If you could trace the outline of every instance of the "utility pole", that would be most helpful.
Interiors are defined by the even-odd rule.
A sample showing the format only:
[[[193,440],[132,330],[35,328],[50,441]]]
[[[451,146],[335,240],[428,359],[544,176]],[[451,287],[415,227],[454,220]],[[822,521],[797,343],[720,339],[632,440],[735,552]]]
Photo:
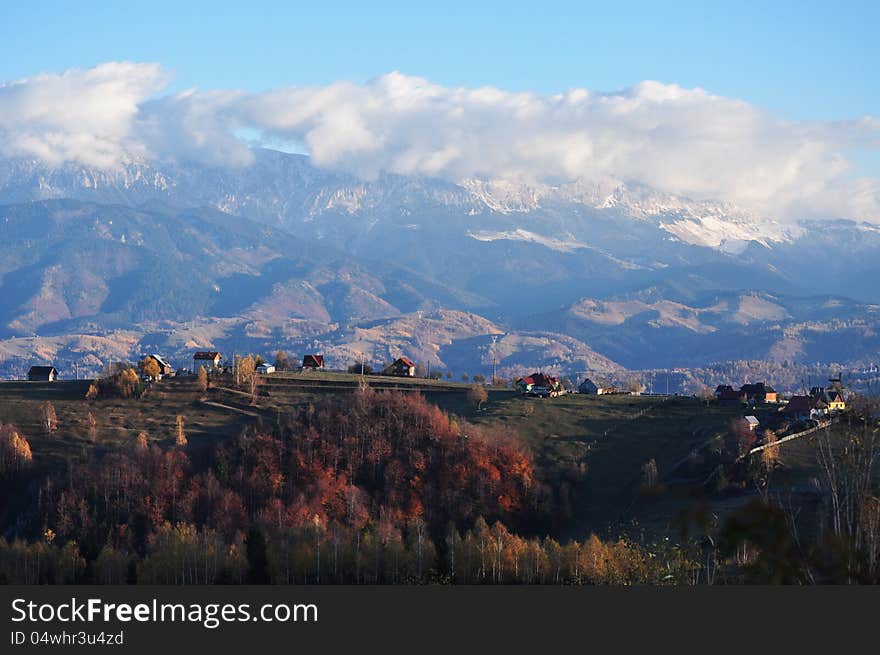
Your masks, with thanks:
[[[492,344],[493,366],[492,385],[495,386],[497,385],[497,363],[496,344],[498,336],[493,334],[492,339]]]
[[[79,381],[78,370],[78,361],[76,361],[74,362],[75,374],[75,380]]]

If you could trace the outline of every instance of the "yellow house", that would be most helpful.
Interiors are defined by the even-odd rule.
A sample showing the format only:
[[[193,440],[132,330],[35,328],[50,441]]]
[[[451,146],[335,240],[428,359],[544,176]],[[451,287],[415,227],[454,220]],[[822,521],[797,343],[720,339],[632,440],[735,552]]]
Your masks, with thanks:
[[[830,411],[842,411],[846,409],[846,404],[841,392],[833,389],[829,389],[826,394],[828,403],[828,407]]]

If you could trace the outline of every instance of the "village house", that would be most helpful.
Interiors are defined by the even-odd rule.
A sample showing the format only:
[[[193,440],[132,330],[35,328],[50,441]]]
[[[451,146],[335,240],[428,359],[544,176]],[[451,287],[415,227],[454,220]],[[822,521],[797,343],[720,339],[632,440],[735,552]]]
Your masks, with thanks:
[[[743,423],[747,430],[754,432],[756,431],[760,424],[759,420],[754,415],[748,415],[743,418]]]
[[[778,394],[775,389],[763,382],[752,384],[745,384],[741,387],[740,391],[746,395],[746,402],[753,403],[774,403],[778,402]]]
[[[714,394],[716,398],[720,400],[721,396],[726,392],[734,392],[732,386],[728,385],[718,385],[715,390]]]
[[[209,373],[218,368],[223,357],[218,351],[199,351],[194,354],[193,359],[193,372],[196,373],[203,367]]]
[[[264,364],[259,365],[256,370],[258,374],[266,375],[274,373],[276,369],[275,366],[267,363],[262,363]]]
[[[58,380],[58,374],[57,369],[53,366],[33,366],[29,369],[28,376],[28,381],[48,381],[50,382]]]
[[[776,390],[763,382],[753,384],[749,383],[742,385],[740,389],[736,390],[730,385],[718,385],[714,392],[715,397],[723,404],[753,404],[774,403],[778,403],[778,394]]]
[[[718,396],[718,400],[720,404],[729,405],[747,404],[747,397],[746,393],[740,390],[734,390],[731,386],[726,386],[720,393]]]
[[[150,356],[156,361],[159,366],[160,372],[160,378],[169,376],[174,375],[175,369],[161,356],[157,354],[151,354]]]
[[[401,357],[397,359],[383,370],[383,375],[402,377],[415,377],[416,366],[408,357]]]
[[[799,420],[812,419],[823,417],[828,413],[828,404],[821,398],[816,396],[802,395],[794,395],[789,401],[780,411],[791,419]]]
[[[324,356],[321,354],[308,354],[303,357],[302,368],[304,370],[310,370],[314,371],[319,370],[323,370],[324,366]]]
[[[515,385],[522,395],[532,395],[542,397],[546,397],[555,396],[563,392],[563,388],[557,377],[550,376],[537,372],[515,381]]]
[[[831,379],[832,386],[824,388],[819,386],[811,388],[810,393],[811,397],[820,399],[828,405],[828,410],[837,412],[846,410],[846,404],[843,392],[839,387],[839,379]]]
[[[843,394],[841,391],[834,389],[827,390],[827,397],[828,409],[833,412],[844,411],[846,408],[846,403],[844,399]]]
[[[608,383],[601,381],[597,383],[587,377],[578,387],[578,393],[599,395],[615,393],[616,390],[614,386]]]

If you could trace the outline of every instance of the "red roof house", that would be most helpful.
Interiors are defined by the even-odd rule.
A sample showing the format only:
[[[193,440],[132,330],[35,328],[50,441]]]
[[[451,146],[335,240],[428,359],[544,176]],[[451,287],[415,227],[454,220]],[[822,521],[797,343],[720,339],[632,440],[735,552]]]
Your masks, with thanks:
[[[416,366],[414,362],[405,356],[397,359],[383,370],[383,375],[388,375],[402,377],[414,377],[415,375]]]

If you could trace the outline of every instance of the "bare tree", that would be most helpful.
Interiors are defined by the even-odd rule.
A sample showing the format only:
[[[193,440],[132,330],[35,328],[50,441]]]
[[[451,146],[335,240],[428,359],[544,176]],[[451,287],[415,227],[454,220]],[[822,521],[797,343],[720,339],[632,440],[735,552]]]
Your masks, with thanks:
[[[715,397],[714,392],[708,387],[702,387],[697,395],[700,400],[705,403],[707,407]]]
[[[628,379],[626,386],[627,390],[628,391],[633,394],[638,394],[644,391],[645,387],[640,378],[636,376],[633,376]]]
[[[769,429],[764,431],[764,443],[761,452],[749,455],[749,476],[766,504],[770,502],[770,486],[772,475],[779,461],[779,449],[775,432]]]
[[[41,421],[43,430],[46,435],[50,435],[56,431],[58,426],[58,421],[56,411],[52,403],[47,401],[41,405],[40,410]]]
[[[480,384],[474,384],[469,390],[467,395],[468,399],[472,404],[476,405],[478,410],[482,409],[482,404],[488,400],[488,394],[484,386]]]
[[[89,439],[92,443],[96,443],[98,439],[99,434],[99,430],[97,420],[93,413],[89,411],[86,418],[86,426],[87,432]]]
[[[855,570],[857,555],[863,556],[866,569],[862,572],[873,579],[878,573],[877,566],[880,549],[878,529],[880,525],[880,502],[875,494],[874,481],[876,463],[880,450],[880,438],[878,434],[878,409],[877,404],[864,402],[856,411],[850,413],[848,423],[843,430],[836,430],[832,424],[817,433],[816,452],[820,470],[820,486],[824,494],[830,532],[836,537],[846,541],[850,559],[848,563],[851,570]]]
[[[655,459],[651,457],[642,467],[642,486],[646,489],[650,489],[656,486],[659,480],[658,470]]]

